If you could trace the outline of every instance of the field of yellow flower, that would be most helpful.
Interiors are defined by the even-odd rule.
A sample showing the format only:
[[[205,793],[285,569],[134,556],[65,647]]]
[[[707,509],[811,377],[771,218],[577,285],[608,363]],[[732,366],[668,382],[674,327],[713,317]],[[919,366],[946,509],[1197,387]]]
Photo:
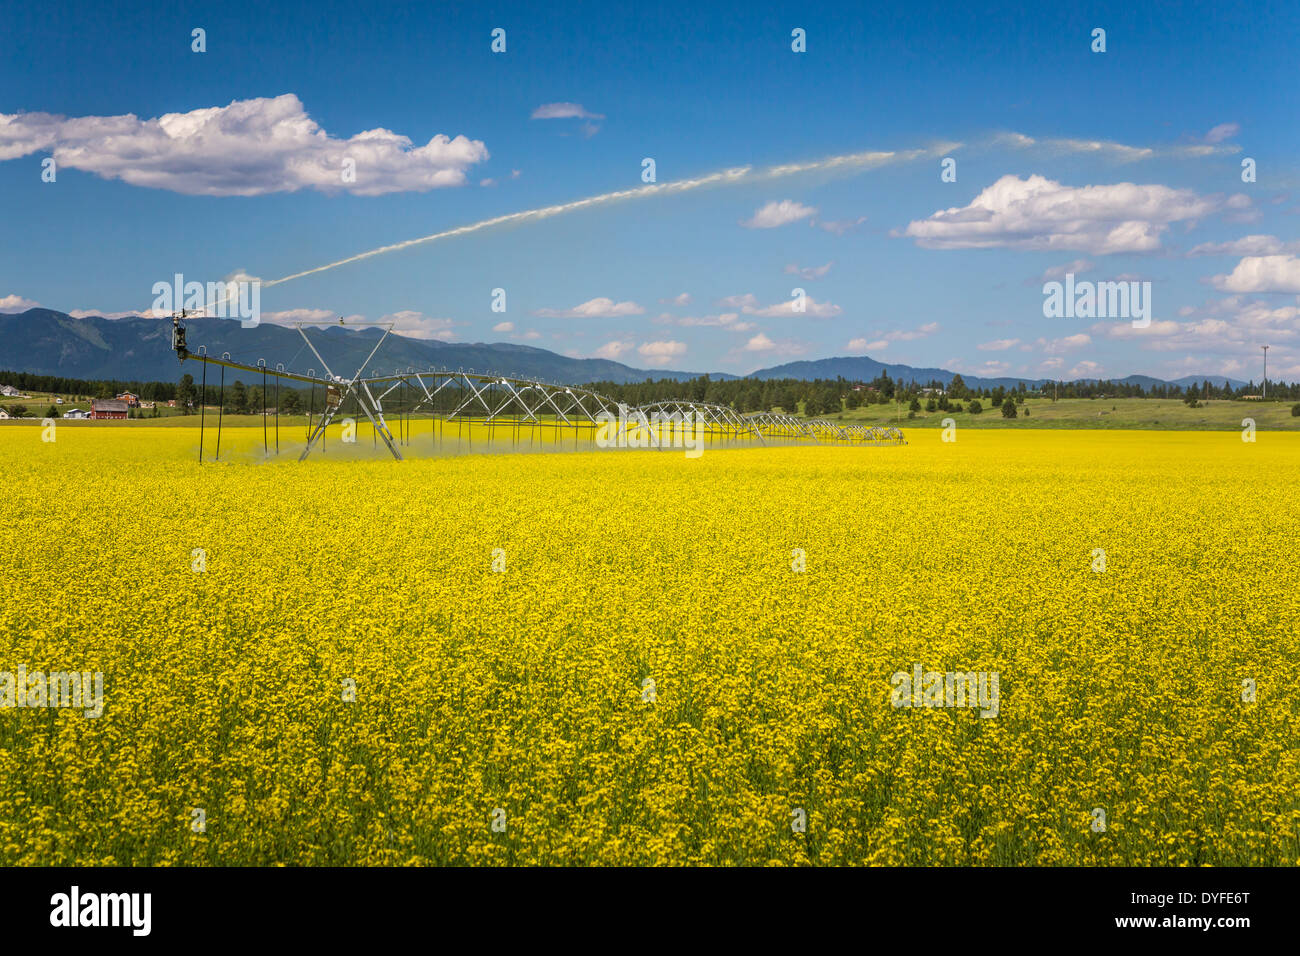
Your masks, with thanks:
[[[232,461],[196,464],[197,429],[60,426],[56,442],[42,443],[38,426],[0,427],[0,672],[102,671],[104,714],[45,708],[0,708],[0,864],[1295,864],[1300,861],[1300,574],[1295,479],[1300,435],[1216,433],[965,431],[951,444],[933,430],[909,432],[910,446],[710,450],[698,459],[653,450],[356,460],[260,461],[261,429],[228,430]],[[923,670],[998,673],[999,710],[893,707],[891,674]]]

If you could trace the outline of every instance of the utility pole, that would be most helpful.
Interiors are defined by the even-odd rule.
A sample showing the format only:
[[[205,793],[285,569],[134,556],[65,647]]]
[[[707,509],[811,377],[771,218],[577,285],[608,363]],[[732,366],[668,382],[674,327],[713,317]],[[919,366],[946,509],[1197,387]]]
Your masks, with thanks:
[[[1270,347],[1269,345],[1264,345],[1260,347],[1263,349],[1264,357],[1264,378],[1261,398],[1266,398],[1267,390],[1267,352]]]

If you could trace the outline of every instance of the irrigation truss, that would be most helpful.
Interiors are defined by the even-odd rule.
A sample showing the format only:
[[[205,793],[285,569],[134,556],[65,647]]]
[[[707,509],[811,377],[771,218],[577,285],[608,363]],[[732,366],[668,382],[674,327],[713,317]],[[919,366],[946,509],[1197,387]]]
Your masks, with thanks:
[[[268,379],[274,379],[277,395],[280,381],[310,386],[312,402],[308,415],[307,438],[299,460],[304,460],[324,439],[328,427],[343,413],[347,400],[372,424],[377,441],[381,439],[396,460],[404,460],[400,448],[410,444],[411,415],[432,418],[435,441],[450,440],[453,423],[456,442],[485,429],[490,441],[505,431],[517,445],[525,432],[530,445],[596,443],[601,428],[648,433],[661,423],[692,422],[696,433],[710,444],[834,444],[881,446],[906,444],[903,433],[896,427],[842,424],[823,419],[803,419],[775,412],[739,413],[728,407],[683,398],[630,407],[584,387],[465,369],[398,369],[391,374],[365,373],[392,329],[392,324],[370,323],[386,329],[360,367],[349,378],[333,373],[303,328],[324,323],[296,323],[296,328],[324,371],[309,368],[305,373],[267,366],[264,359],[253,365],[232,360],[229,353],[210,355],[204,347],[189,351],[183,312],[173,316],[172,347],[181,362],[196,361],[203,365],[202,396],[207,397],[207,366],[219,367],[222,395],[226,368],[262,375],[264,404]],[[270,452],[265,405],[263,412],[264,448]],[[219,403],[216,458],[220,458],[221,399]],[[397,426],[395,433],[384,413],[386,399]],[[201,437],[207,404],[201,400]],[[279,450],[277,399],[275,448]],[[203,459],[204,443],[200,437],[199,459]],[[321,408],[315,407],[319,388]]]

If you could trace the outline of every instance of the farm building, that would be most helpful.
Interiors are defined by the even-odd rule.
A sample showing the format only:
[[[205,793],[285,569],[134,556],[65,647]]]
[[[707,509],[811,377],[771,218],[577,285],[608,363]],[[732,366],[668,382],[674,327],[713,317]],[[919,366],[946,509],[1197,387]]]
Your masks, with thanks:
[[[92,403],[90,418],[95,419],[126,419],[128,415],[128,407],[126,402],[121,400],[95,399]]]
[[[116,396],[116,400],[123,402],[130,407],[138,407],[140,403],[139,396],[134,393],[127,391]]]
[[[85,410],[77,408],[72,408],[63,414],[63,418],[76,420],[89,418],[89,415]]]

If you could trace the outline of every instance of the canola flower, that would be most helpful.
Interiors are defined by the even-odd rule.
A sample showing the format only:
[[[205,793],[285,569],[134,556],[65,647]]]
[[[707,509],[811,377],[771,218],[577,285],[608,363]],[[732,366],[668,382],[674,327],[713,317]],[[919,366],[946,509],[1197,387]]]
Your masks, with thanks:
[[[395,462],[336,447],[300,466],[290,454],[262,463],[260,433],[227,431],[221,464],[196,464],[197,429],[61,427],[53,444],[31,427],[0,427],[0,672],[103,672],[103,716],[50,708],[0,709],[0,862],[8,865],[203,864],[1293,865],[1300,861],[1300,619],[1293,478],[1300,436],[1264,434],[1252,446],[1233,434],[963,431],[955,444],[918,430],[899,448],[799,447],[708,451],[697,459],[651,451],[440,457]],[[891,675],[914,668],[999,674],[998,710],[891,707]]]

